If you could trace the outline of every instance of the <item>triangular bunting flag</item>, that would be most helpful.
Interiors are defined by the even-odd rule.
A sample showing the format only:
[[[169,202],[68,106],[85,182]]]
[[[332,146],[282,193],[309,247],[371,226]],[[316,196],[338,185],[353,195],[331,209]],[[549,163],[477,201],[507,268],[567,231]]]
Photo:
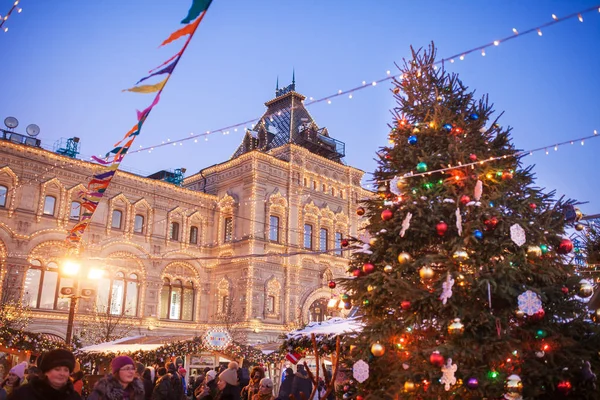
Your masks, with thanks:
[[[163,88],[168,78],[168,77],[162,81],[156,84],[152,85],[147,85],[137,86],[127,89],[126,89],[122,91],[127,91],[139,93],[151,93],[159,91]]]
[[[185,19],[180,22],[183,24],[187,24],[197,18],[202,12],[206,11],[211,4],[212,0],[193,0],[192,6],[191,6]]]
[[[185,26],[174,32],[165,40],[161,43],[161,47],[176,40],[184,36],[192,34],[198,25],[201,20],[201,17],[194,22]]]

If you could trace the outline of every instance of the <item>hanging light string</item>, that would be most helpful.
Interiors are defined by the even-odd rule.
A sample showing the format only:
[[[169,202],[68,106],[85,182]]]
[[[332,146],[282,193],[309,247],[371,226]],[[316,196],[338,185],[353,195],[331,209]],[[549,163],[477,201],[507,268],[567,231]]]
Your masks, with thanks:
[[[597,130],[594,130],[594,134],[589,136],[574,139],[550,145],[527,150],[518,151],[511,155],[506,155],[488,158],[484,160],[480,160],[455,166],[451,166],[430,171],[417,173],[410,172],[402,176],[401,179],[423,176],[427,176],[436,173],[441,173],[452,170],[470,167],[508,158],[517,158],[523,156],[532,155],[537,152],[541,151],[545,151],[546,155],[550,154],[548,148],[553,148],[556,152],[560,146],[568,145],[572,145],[576,142],[580,142],[583,147],[585,140],[587,140],[599,137]],[[393,179],[377,179],[378,183],[388,182]]]
[[[12,13],[16,8],[18,14],[22,12],[22,8],[18,7],[20,0],[15,0],[15,1],[12,6],[8,12],[5,16],[0,15],[0,30],[3,30],[4,32],[8,32],[8,27],[3,27],[6,22],[10,17]]]
[[[515,28],[511,29],[513,33],[509,36],[466,50],[432,63],[435,68],[439,65],[444,66],[445,63],[454,63],[456,59],[463,60],[470,54],[481,51],[482,56],[486,56],[485,49],[496,47],[501,43],[536,32],[540,37],[542,33],[542,29],[576,18],[583,23],[583,15],[597,10],[600,14],[600,4],[595,6],[573,13],[559,19],[555,14],[552,14],[552,20],[541,25],[530,28],[520,32]],[[172,141],[168,139],[159,144],[139,148],[135,150],[130,150],[128,154],[137,153],[145,151],[151,152],[156,148],[172,145],[183,145],[183,142],[192,140],[197,143],[199,138],[205,137],[206,142],[211,134],[220,133],[227,136],[232,130],[236,133],[239,128],[248,129],[249,124],[254,124],[262,119],[281,113],[284,110],[280,110],[275,113],[233,124],[210,131],[206,131],[198,134],[190,133],[190,136],[178,139]],[[361,85],[345,90],[339,90],[335,93],[316,99],[309,97],[309,101],[303,104],[303,106],[308,106],[319,103],[326,102],[330,104],[334,98],[347,95],[350,100],[355,92],[371,87],[377,86],[377,84],[390,80],[397,79],[402,79],[402,76],[396,77],[388,70],[385,77],[371,82],[363,81]],[[300,106],[287,108],[291,110]]]

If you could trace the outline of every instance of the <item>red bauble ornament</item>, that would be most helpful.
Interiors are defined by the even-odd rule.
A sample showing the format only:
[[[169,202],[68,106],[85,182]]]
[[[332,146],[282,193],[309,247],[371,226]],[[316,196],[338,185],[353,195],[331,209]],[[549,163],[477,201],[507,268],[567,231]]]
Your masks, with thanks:
[[[572,385],[569,380],[565,380],[560,382],[557,384],[557,389],[562,393],[566,395],[572,389]]]
[[[382,220],[387,221],[393,218],[393,213],[391,210],[387,209],[386,209],[382,211],[381,216]]]
[[[512,173],[508,171],[504,171],[502,174],[502,179],[505,180],[511,179],[513,178],[513,174]]]
[[[530,209],[535,210],[537,207],[538,206],[534,203],[530,203],[529,205]]]
[[[363,216],[365,213],[365,209],[362,207],[358,207],[356,211],[357,215],[359,216]]]
[[[359,395],[356,397],[356,400],[364,400],[363,396]]]
[[[341,242],[341,246],[344,247],[344,248],[349,246],[349,241],[346,239],[342,239]]]
[[[471,154],[470,153],[469,158],[471,161],[475,161],[477,160],[477,156],[475,154]]]
[[[530,317],[533,321],[539,321],[543,319],[545,315],[545,311],[542,309],[539,310],[539,311],[534,314]]]
[[[498,219],[495,217],[491,217],[491,218],[484,221],[484,224],[486,228],[487,231],[495,229],[496,226],[498,222]]]
[[[330,281],[328,284],[328,287],[331,289],[335,289],[336,287],[336,283],[334,281]]]
[[[436,230],[438,235],[443,236],[446,232],[448,228],[448,226],[445,222],[441,221],[436,226]]]
[[[356,269],[351,273],[356,277],[360,277],[362,275],[362,271],[360,269]]]
[[[568,294],[569,290],[568,287],[562,287],[561,289],[564,294]]]
[[[464,196],[461,196],[460,201],[461,204],[465,205],[471,201],[470,197],[466,195],[462,195]]]
[[[409,310],[411,306],[411,302],[406,300],[404,301],[402,301],[400,305],[403,310]]]
[[[569,239],[562,239],[560,243],[557,250],[557,253],[562,254],[566,254],[570,253],[573,249],[573,244],[571,240]]]
[[[370,263],[365,263],[362,268],[362,269],[365,274],[369,274],[373,272],[375,269],[374,265]]]
[[[430,355],[430,357],[429,359],[431,364],[435,366],[440,367],[443,365],[444,365],[444,358],[439,352],[435,351]]]

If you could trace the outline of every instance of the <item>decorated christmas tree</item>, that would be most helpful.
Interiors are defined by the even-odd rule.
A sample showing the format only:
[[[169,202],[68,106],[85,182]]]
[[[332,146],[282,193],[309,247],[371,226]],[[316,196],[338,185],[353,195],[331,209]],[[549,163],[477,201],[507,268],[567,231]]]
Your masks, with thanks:
[[[356,212],[365,218],[370,243],[358,243],[348,271],[354,276],[343,282],[345,300],[360,307],[365,329],[351,341],[350,364],[355,364],[354,385],[345,386],[344,398],[369,399],[511,399],[598,398],[593,370],[599,366],[600,336],[584,301],[591,296],[592,287],[580,278],[571,263],[573,245],[564,232],[576,218],[573,201],[560,199],[533,186],[531,167],[522,168],[522,155],[511,143],[510,129],[502,126],[486,95],[479,100],[457,77],[436,66],[434,46],[426,50],[413,51],[413,59],[404,62],[392,91],[397,102],[389,135],[389,145],[378,152],[378,167],[373,177],[379,186],[377,198],[365,201]]]

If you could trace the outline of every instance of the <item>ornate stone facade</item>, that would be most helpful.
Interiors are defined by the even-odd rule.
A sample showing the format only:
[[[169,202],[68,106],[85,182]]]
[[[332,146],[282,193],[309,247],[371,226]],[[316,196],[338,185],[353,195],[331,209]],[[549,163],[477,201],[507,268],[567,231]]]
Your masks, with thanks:
[[[120,171],[115,176],[98,208],[83,242],[82,260],[86,271],[102,270],[104,274],[88,278],[81,272],[77,281],[79,288],[95,289],[95,295],[79,302],[75,322],[75,333],[90,315],[89,310],[102,310],[123,317],[135,327],[132,334],[193,335],[217,324],[233,325],[251,343],[271,341],[295,325],[319,317],[311,307],[340,294],[326,286],[330,279],[343,276],[347,266],[347,255],[337,251],[341,237],[357,234],[358,218],[354,212],[357,200],[369,195],[360,185],[363,172],[317,154],[302,146],[290,142],[264,151],[249,151],[185,179],[182,187]],[[65,256],[63,244],[68,230],[79,217],[78,196],[98,166],[41,149],[0,140],[0,259],[3,290],[16,290],[16,295],[31,308],[33,318],[28,330],[65,336],[69,300],[60,297],[60,288],[74,286],[74,279],[63,275],[61,268]]]

